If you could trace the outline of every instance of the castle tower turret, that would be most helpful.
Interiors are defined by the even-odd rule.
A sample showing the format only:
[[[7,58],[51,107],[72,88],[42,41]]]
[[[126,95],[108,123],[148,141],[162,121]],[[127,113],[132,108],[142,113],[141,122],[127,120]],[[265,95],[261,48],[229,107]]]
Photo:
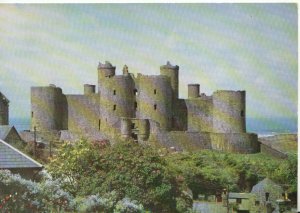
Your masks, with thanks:
[[[98,67],[98,91],[100,92],[101,81],[102,81],[106,78],[110,78],[114,76],[115,76],[115,71],[116,67],[111,64],[110,62],[106,61],[105,62],[103,65],[100,61]]]
[[[138,77],[139,85],[139,89],[137,99],[138,110],[137,113],[137,118],[142,119],[152,119],[160,124],[161,129],[166,130],[170,130],[172,122],[172,90],[170,80],[167,76],[162,75],[158,76],[147,76],[141,75]]]
[[[88,95],[95,94],[95,85],[85,84],[84,85],[84,95]]]
[[[139,131],[138,134],[138,139],[143,141],[148,139],[149,138],[150,130],[150,124],[148,119],[139,119],[138,124]]]
[[[0,125],[8,125],[9,123],[9,101],[0,91]]]
[[[188,98],[195,98],[199,97],[200,91],[200,85],[198,84],[188,84]]]
[[[214,132],[221,133],[246,133],[246,124],[245,120],[246,114],[245,109],[246,111],[245,98],[246,94],[245,91],[233,91],[219,90],[213,93],[213,128]]]
[[[56,85],[51,85],[46,87],[32,87],[31,90],[31,130],[34,130],[34,127],[36,127],[37,131],[61,130],[63,125],[63,111],[65,106],[62,105],[62,92],[61,88],[54,86]]]
[[[134,92],[135,86],[134,81],[131,75],[115,75],[115,68],[110,63],[103,66],[107,67],[109,68],[103,68],[101,64],[99,71],[100,78],[99,87],[100,102],[101,126],[101,130],[105,131],[115,127],[116,123],[120,120],[120,117],[126,117],[131,118],[135,117],[135,99]],[[107,77],[103,77],[103,75],[107,75]]]
[[[122,137],[126,138],[130,138],[131,136],[131,131],[132,133],[131,126],[132,123],[130,118],[121,117],[121,133]]]
[[[171,85],[173,96],[173,100],[179,99],[178,98],[178,91],[179,79],[178,81],[179,66],[177,65],[174,66],[168,61],[166,65],[162,65],[160,68],[160,74],[163,75],[170,77]]]

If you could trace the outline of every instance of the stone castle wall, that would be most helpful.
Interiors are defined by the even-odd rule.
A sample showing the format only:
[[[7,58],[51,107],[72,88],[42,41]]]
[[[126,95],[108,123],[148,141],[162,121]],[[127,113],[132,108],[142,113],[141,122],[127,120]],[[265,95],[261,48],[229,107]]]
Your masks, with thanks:
[[[259,146],[257,142],[257,134],[239,133],[222,133],[194,132],[172,131],[169,132],[158,132],[153,138],[160,144],[165,147],[173,147],[179,151],[191,151],[191,152],[204,149],[210,149],[227,152],[236,153],[254,153],[259,151]]]
[[[204,96],[202,97],[194,98],[190,98],[185,101],[187,107],[188,115],[188,131],[201,132],[212,132],[213,130],[213,104],[212,97],[210,96]]]
[[[173,103],[173,109],[172,126],[172,130],[177,131],[185,131],[187,130],[188,120],[188,111],[186,101],[185,99],[178,99],[174,102]]]
[[[7,99],[6,101],[6,99],[0,92],[0,125],[8,125],[9,123],[9,104]]]
[[[68,111],[67,118],[68,123],[68,127],[67,129],[73,132],[78,132],[85,133],[93,131],[99,131],[100,127],[100,117],[99,100],[99,96],[96,94],[92,94],[90,95],[66,95]]]
[[[245,99],[245,91],[229,91],[223,90],[221,91],[217,91],[213,93],[213,132],[222,133],[241,133],[246,132],[246,125],[245,116],[246,112]]]
[[[142,119],[151,119],[156,121],[160,124],[160,128],[167,131],[171,129],[172,119],[172,90],[170,80],[167,76],[152,76],[138,75],[138,81],[139,87],[138,85],[137,104],[137,113],[136,117]]]
[[[119,75],[121,76],[106,77],[101,81],[99,90],[100,94],[100,102],[101,126],[101,130],[106,131],[110,129],[113,125],[119,121],[120,117],[127,117],[131,118],[135,117],[135,103],[136,99],[134,94],[135,86],[134,80],[131,75]]]
[[[34,130],[34,127],[36,127],[37,131],[41,131],[58,130],[64,129],[64,124],[63,119],[65,115],[65,108],[66,104],[61,88],[56,87],[51,85],[47,87],[32,87],[31,90],[31,130]]]

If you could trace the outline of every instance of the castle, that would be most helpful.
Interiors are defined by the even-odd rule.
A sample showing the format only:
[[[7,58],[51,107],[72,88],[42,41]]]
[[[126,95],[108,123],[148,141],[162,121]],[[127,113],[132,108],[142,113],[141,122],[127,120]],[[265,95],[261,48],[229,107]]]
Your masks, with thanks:
[[[4,125],[8,125],[9,123],[9,101],[6,97],[5,95],[0,92],[0,126]]]
[[[256,134],[246,132],[245,116],[246,117],[245,91],[235,91],[219,90],[208,96],[200,92],[200,84],[188,84],[188,99],[182,99],[178,98],[179,66],[174,66],[169,63],[160,67],[160,75],[145,75],[138,73],[136,77],[128,71],[128,66],[124,66],[122,75],[116,75],[116,67],[109,62],[98,64],[98,89],[96,93],[96,85],[84,84],[84,94],[78,95],[64,94],[61,88],[51,85],[44,87],[31,87],[31,131],[35,130],[40,133],[47,132],[58,133],[61,140],[69,140],[83,136],[94,140],[107,139],[113,141],[119,138],[132,138],[140,143],[150,143],[155,142],[167,147],[172,147],[178,150],[188,150],[211,149],[241,153],[252,153],[260,151]]]

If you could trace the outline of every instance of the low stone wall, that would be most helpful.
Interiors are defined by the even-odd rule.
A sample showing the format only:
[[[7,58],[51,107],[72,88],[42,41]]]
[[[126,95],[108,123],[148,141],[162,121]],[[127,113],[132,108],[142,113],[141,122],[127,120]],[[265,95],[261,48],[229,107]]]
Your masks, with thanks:
[[[196,151],[204,149],[210,149],[222,151],[226,152],[241,153],[254,153],[259,152],[259,145],[257,139],[257,135],[250,133],[227,133],[229,134],[221,133],[214,133],[202,132],[204,133],[194,132],[171,131],[169,132],[157,132],[156,137],[157,142],[164,146],[168,148],[173,147],[179,151]]]
[[[237,153],[254,153],[259,152],[259,146],[257,138],[257,135],[252,133],[210,133],[211,139],[211,143],[212,149],[217,150],[228,152]]]
[[[271,147],[265,144],[261,143],[260,146],[261,153],[268,154],[274,157],[279,158],[283,158],[281,159],[287,158],[287,155],[284,153],[274,149]]]
[[[204,133],[200,134],[197,132],[191,132],[175,131],[171,131],[169,132],[161,132],[157,133],[156,138],[159,143],[164,146],[169,148],[172,147],[179,151],[197,151],[203,149],[211,149],[210,137],[209,133]]]

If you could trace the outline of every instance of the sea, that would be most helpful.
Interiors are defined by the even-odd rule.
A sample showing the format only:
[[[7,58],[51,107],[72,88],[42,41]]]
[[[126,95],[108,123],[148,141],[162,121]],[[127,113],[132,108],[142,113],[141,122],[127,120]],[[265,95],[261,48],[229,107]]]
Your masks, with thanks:
[[[286,134],[288,133],[293,134],[297,134],[298,131],[297,118],[247,118],[246,122],[246,126],[247,132],[255,133],[258,134],[258,137],[264,137],[271,136],[279,134]],[[18,131],[29,130],[30,128],[30,118],[10,118],[10,125],[13,125]]]

